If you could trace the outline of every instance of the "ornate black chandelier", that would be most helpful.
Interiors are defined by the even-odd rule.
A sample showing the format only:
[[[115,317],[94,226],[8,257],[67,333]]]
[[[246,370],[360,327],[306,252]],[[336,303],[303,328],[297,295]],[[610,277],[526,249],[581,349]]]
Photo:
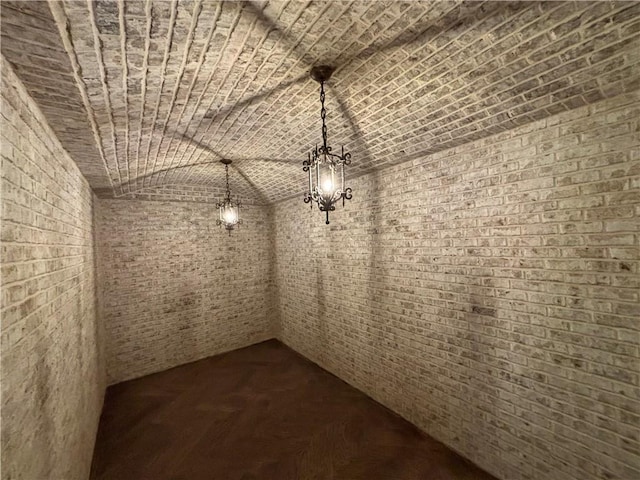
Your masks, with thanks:
[[[320,94],[323,143],[320,147],[316,146],[308,155],[308,159],[303,162],[303,170],[309,174],[309,189],[304,198],[304,203],[310,203],[312,208],[314,202],[318,204],[320,211],[326,212],[326,224],[329,224],[329,212],[334,211],[336,202],[342,199],[343,207],[345,200],[352,199],[352,188],[345,188],[345,165],[351,164],[351,154],[344,151],[343,145],[340,155],[332,153],[327,141],[327,129],[325,121],[326,116],[324,84],[332,75],[334,68],[329,66],[317,66],[312,68],[310,74],[312,79],[320,83]]]
[[[217,207],[219,210],[219,220],[217,221],[217,225],[223,225],[230,235],[231,231],[237,226],[242,223],[239,217],[239,212],[241,205],[239,200],[233,201],[231,195],[229,184],[229,173],[228,169],[232,161],[227,159],[223,159],[219,161],[225,165],[226,181],[226,193],[223,201],[218,203]]]

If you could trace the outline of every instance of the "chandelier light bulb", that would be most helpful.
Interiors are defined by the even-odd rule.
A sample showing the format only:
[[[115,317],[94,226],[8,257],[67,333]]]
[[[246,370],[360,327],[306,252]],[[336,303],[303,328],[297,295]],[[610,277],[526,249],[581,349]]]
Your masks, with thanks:
[[[334,185],[331,177],[327,176],[325,176],[322,182],[321,186],[324,197],[325,196],[329,195],[330,197],[333,193],[334,189]]]
[[[224,210],[223,217],[224,221],[227,223],[234,223],[237,219],[237,215],[235,209],[232,207],[228,207]]]

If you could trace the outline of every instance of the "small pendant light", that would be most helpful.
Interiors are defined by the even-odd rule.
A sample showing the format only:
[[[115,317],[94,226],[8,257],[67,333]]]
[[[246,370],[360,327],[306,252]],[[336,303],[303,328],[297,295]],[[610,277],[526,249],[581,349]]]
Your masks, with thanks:
[[[229,184],[229,165],[233,162],[227,159],[223,159],[219,161],[225,166],[226,182],[226,193],[223,201],[218,203],[217,207],[219,210],[219,220],[217,221],[217,225],[223,225],[230,235],[231,231],[235,229],[235,227],[242,223],[239,217],[239,212],[241,205],[239,200],[233,201],[231,195]]]

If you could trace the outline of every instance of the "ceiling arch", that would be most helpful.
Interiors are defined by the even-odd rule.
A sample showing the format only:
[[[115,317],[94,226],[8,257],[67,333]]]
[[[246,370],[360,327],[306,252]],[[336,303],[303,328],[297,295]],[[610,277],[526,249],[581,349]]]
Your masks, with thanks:
[[[199,0],[134,0],[62,1],[2,1],[2,50],[99,196],[122,198],[161,185],[212,186],[220,183],[219,158],[232,158],[243,183],[242,195],[267,204],[303,192],[306,184],[301,165],[308,150],[320,140],[318,86],[307,74],[313,65],[330,64],[337,68],[327,88],[329,142],[337,147],[342,144],[354,155],[349,175],[353,176],[465,143],[630,90],[640,89],[638,3],[622,2],[308,1],[214,2]]]

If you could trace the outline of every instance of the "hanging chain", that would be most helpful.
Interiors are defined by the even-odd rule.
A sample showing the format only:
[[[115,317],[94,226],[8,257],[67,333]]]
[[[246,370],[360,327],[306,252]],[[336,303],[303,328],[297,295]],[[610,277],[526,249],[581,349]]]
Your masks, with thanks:
[[[321,86],[320,89],[321,113],[322,127],[323,146],[326,153],[327,147],[327,129],[325,121],[326,116],[325,101],[324,83],[322,80],[320,83]]]
[[[226,179],[226,195],[227,199],[230,199],[230,195],[229,178],[228,169],[228,165],[225,165]]]

